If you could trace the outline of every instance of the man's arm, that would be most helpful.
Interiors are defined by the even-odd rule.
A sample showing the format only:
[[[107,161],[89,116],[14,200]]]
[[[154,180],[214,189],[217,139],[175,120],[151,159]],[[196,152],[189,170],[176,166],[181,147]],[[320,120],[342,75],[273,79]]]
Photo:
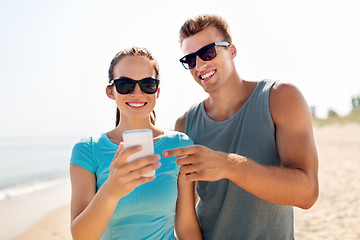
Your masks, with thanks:
[[[188,180],[193,181],[201,180],[208,181],[215,181],[223,178],[227,178],[242,188],[264,200],[277,204],[284,205],[291,205],[306,209],[310,208],[315,202],[318,196],[318,163],[317,154],[312,129],[311,117],[309,109],[302,95],[294,86],[287,84],[281,84],[277,83],[271,91],[269,102],[271,113],[276,130],[276,139],[280,157],[283,167],[266,166],[240,155],[234,154],[229,154],[212,150],[203,146],[193,146],[167,151],[168,156],[188,156],[177,160],[177,163],[182,166],[180,170]]]
[[[185,124],[186,114],[188,113],[183,114],[181,117],[180,116],[177,120],[175,124],[175,130],[181,132],[185,132]]]

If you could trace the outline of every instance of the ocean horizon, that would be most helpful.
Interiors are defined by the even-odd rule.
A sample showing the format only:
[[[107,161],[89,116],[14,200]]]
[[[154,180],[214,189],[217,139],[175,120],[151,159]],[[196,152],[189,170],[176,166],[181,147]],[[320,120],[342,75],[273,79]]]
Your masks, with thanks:
[[[69,178],[69,164],[72,149],[74,145],[81,137],[79,136],[27,136],[25,137],[0,137],[0,201],[28,193],[60,183]]]

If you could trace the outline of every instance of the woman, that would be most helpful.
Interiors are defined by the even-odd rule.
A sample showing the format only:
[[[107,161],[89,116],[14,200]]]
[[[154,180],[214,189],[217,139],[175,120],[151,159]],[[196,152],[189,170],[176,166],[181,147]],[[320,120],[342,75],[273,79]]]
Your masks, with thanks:
[[[119,52],[111,62],[109,70],[109,84],[106,89],[107,96],[116,102],[117,110],[116,127],[109,132],[85,138],[74,146],[71,158],[70,172],[72,188],[71,211],[71,232],[74,240],[81,239],[175,239],[174,228],[174,214],[176,210],[176,233],[179,239],[201,239],[200,229],[196,217],[194,203],[194,186],[179,173],[179,168],[176,164],[176,158],[161,158],[161,154],[163,150],[194,144],[185,134],[172,131],[160,129],[154,126],[155,115],[153,110],[160,91],[158,87],[159,70],[156,61],[146,49],[133,48]],[[126,163],[126,158],[140,150],[137,146],[124,149],[122,132],[135,129],[150,129],[153,133],[155,154]],[[142,176],[152,170],[156,170],[156,176],[152,177]]]

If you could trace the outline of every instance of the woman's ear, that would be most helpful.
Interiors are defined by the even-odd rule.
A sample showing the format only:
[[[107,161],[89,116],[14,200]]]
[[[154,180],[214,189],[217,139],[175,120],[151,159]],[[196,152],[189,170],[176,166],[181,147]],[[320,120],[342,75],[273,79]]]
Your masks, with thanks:
[[[232,58],[235,58],[237,54],[237,50],[234,44],[232,44],[228,47],[230,48],[230,53]]]
[[[115,100],[115,98],[113,90],[114,89],[113,86],[107,86],[106,89],[106,93],[109,98],[113,100]]]
[[[156,95],[157,93],[157,98],[159,98],[160,91],[160,87],[159,86],[157,91]]]

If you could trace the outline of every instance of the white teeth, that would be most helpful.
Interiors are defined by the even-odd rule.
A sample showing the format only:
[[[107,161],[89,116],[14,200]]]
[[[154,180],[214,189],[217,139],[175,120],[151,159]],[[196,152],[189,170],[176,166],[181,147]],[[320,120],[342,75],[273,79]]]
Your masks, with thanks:
[[[212,76],[213,74],[214,76],[215,71],[211,71],[205,74],[200,76],[202,80],[203,79],[204,80]]]
[[[133,107],[141,107],[145,105],[145,103],[129,103],[127,104]]]

